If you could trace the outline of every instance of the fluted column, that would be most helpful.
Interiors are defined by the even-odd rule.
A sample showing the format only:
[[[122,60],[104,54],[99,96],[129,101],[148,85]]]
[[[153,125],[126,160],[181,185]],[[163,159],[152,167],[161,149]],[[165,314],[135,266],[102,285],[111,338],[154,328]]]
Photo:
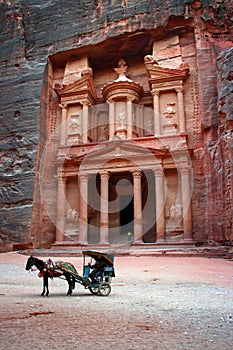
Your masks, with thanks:
[[[109,183],[109,173],[106,171],[104,171],[100,173],[101,187],[100,209],[100,244],[109,244],[108,237],[108,203]]]
[[[115,131],[115,115],[114,117],[115,109],[115,105],[114,101],[110,100],[108,100],[109,106],[109,140],[113,139]]]
[[[156,199],[155,197],[156,209],[156,219],[157,243],[162,243],[166,241],[165,228],[165,218],[164,207],[165,203],[164,188],[164,174],[162,168],[157,168],[159,169],[154,169],[155,179],[155,193]]]
[[[64,220],[65,216],[66,196],[66,180],[62,172],[59,172],[57,177],[58,181],[57,203],[57,212],[56,231],[56,243],[61,242],[63,242],[64,238]]]
[[[132,139],[133,137],[133,122],[132,105],[132,99],[129,99],[128,97],[127,102],[127,137],[128,139]]]
[[[160,108],[159,104],[160,104],[159,98],[160,92],[158,91],[154,91],[152,92],[153,96],[154,114],[154,132],[155,136],[161,134],[161,125],[160,112]]]
[[[133,175],[134,191],[134,243],[142,243],[142,202],[141,183],[141,171],[139,170],[137,171],[133,171]]]
[[[179,125],[180,133],[185,133],[186,131],[185,121],[184,110],[184,101],[183,92],[183,88],[178,88],[177,90],[176,88],[177,95],[178,113],[179,121]]]
[[[63,104],[59,106],[62,108],[61,122],[60,131],[60,145],[65,145],[66,143],[66,138],[67,134],[66,132],[66,128],[67,120],[66,122],[67,114],[67,105],[66,105]]]
[[[79,237],[79,243],[82,244],[87,244],[87,239],[88,219],[88,210],[87,212],[88,204],[88,175],[86,174],[81,174],[79,177],[80,198],[80,206],[79,204],[80,212],[80,218]]]
[[[180,175],[181,181],[181,189],[182,197],[183,217],[184,238],[184,241],[191,242],[193,241],[192,232],[192,224],[191,203],[191,194],[190,183],[189,172],[189,168],[182,168],[178,170]]]

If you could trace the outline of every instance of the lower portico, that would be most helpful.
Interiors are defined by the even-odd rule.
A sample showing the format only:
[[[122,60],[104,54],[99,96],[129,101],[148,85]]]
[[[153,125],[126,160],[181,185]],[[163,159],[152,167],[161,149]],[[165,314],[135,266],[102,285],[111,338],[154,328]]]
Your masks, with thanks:
[[[95,244],[101,246],[107,246],[111,244],[132,244],[139,245],[148,243],[157,244],[166,244],[170,241],[182,244],[187,243],[192,243],[191,194],[190,183],[190,170],[188,162],[182,156],[182,162],[172,162],[170,155],[164,151],[153,150],[151,152],[135,145],[124,145],[119,141],[109,146],[93,152],[78,164],[74,185],[78,187],[79,196],[75,209],[79,215],[79,219],[72,223],[68,223],[70,231],[74,230],[77,234],[71,243],[79,245],[86,245]],[[57,225],[56,244],[68,243],[67,234],[67,210],[74,210],[69,203],[74,203],[74,191],[67,192],[66,184],[70,174],[62,169],[62,175],[58,176],[60,189],[65,193],[63,205],[60,197],[57,211],[57,217],[60,225]],[[177,183],[170,184],[169,175],[171,171],[176,175]]]

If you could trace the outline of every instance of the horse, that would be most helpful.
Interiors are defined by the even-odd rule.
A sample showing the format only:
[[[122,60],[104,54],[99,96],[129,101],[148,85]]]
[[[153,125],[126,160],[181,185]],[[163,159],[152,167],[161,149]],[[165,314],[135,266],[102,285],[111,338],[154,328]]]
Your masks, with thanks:
[[[64,276],[68,283],[69,287],[67,293],[67,295],[71,295],[75,287],[75,279],[72,275],[65,270],[68,269],[75,273],[77,273],[77,272],[74,266],[70,263],[68,263],[60,262],[55,265],[51,265],[50,262],[53,262],[49,259],[47,263],[31,255],[28,259],[25,268],[27,271],[32,270],[33,265],[34,266],[40,271],[38,275],[39,277],[43,277],[43,290],[40,296],[44,296],[46,290],[46,296],[50,295],[49,294],[48,282],[48,278],[60,277]]]

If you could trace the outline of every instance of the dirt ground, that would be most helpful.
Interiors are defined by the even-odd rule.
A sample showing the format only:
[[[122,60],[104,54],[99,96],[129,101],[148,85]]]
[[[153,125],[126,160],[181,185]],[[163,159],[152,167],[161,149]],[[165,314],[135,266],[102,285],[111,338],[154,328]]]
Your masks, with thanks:
[[[1,302],[0,349],[8,350],[47,349],[53,350],[62,349],[78,349],[85,350],[89,349],[150,350],[180,349],[184,350],[195,349],[231,350],[233,342],[233,261],[221,259],[169,257],[115,257],[116,276],[112,282],[112,293],[107,297],[94,296],[82,286],[77,284],[72,296],[66,296],[67,286],[66,281],[55,279],[50,281],[50,297],[41,297],[42,280],[37,276],[38,271],[29,273],[24,269],[27,257],[14,252],[0,254],[0,280],[1,290],[0,294]],[[65,257],[54,260],[71,261],[82,274],[82,257],[72,258]]]

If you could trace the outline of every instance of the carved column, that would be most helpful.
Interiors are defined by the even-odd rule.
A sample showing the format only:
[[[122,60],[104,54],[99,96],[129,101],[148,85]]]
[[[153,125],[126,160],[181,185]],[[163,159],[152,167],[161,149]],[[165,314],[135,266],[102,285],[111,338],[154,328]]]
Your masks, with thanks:
[[[141,104],[139,110],[138,108],[139,118],[139,135],[140,137],[144,137],[145,132],[144,129],[145,129],[144,122],[144,110],[142,105]]]
[[[66,129],[67,120],[66,122],[67,114],[67,105],[66,105],[63,104],[59,106],[62,108],[61,122],[60,131],[60,145],[65,145],[66,143],[66,138],[67,134]]]
[[[66,180],[61,171],[60,172],[59,170],[57,180],[58,178],[58,183],[57,202],[57,212],[56,231],[56,242],[63,242],[64,238],[64,221],[65,217],[66,197]]]
[[[81,174],[79,177],[80,198],[80,206],[79,204],[80,212],[80,218],[79,237],[79,243],[84,245],[87,244],[87,238],[88,218],[88,209],[87,211],[88,205],[88,175],[86,174]]]
[[[83,143],[87,143],[88,141],[88,106],[89,106],[88,102],[82,102],[83,107],[82,114],[82,141]]]
[[[153,96],[154,114],[154,132],[155,136],[161,134],[161,124],[160,113],[159,98],[160,92],[158,91],[154,91],[152,92]]]
[[[139,170],[137,171],[133,171],[133,175],[134,191],[134,243],[142,243],[142,202],[141,183],[141,171]]]
[[[127,137],[128,139],[132,139],[133,137],[133,122],[132,105],[132,99],[128,98],[127,99]]]
[[[192,234],[192,224],[191,203],[191,196],[190,183],[189,172],[189,168],[183,168],[178,170],[181,178],[181,189],[182,197],[183,217],[184,237],[184,241],[192,242],[193,241]]]
[[[97,111],[94,111],[94,119],[93,117],[91,124],[92,122],[92,133],[93,137],[92,135],[93,140],[97,142],[98,140],[99,142],[98,138],[98,134],[99,124],[100,124],[98,119],[98,115]]]
[[[108,237],[108,205],[109,179],[109,173],[106,171],[100,173],[101,185],[101,189],[100,208],[100,244],[105,244],[103,245],[109,244]]]
[[[111,100],[106,101],[109,103],[109,137],[110,141],[114,136],[115,130],[115,115],[114,117],[115,109],[115,105],[113,101]]]
[[[157,243],[162,243],[166,241],[165,230],[165,217],[164,206],[165,202],[164,193],[164,174],[162,168],[157,168],[159,169],[154,169],[155,179],[155,191],[156,215],[156,219]]]
[[[186,131],[185,123],[184,108],[183,90],[183,88],[178,88],[177,90],[176,88],[177,96],[178,111],[179,123],[180,133],[185,133]]]

